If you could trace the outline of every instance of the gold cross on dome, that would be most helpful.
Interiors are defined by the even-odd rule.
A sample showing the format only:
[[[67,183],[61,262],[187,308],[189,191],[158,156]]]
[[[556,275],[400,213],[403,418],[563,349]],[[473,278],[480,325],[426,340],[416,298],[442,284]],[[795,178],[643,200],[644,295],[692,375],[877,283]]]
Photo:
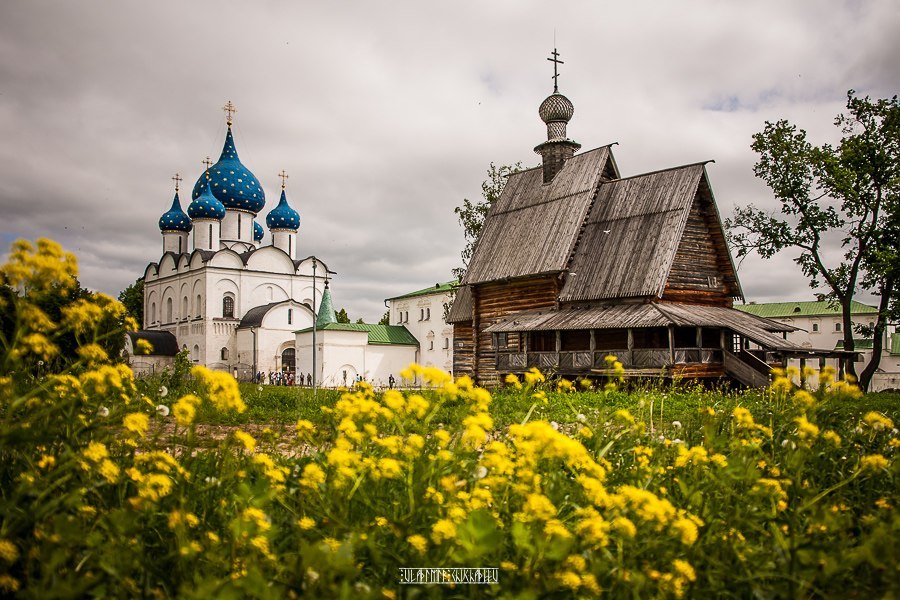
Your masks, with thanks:
[[[553,77],[554,83],[554,93],[558,93],[558,73],[557,68],[558,64],[564,64],[564,61],[558,60],[559,54],[555,47],[552,53],[552,58],[547,58],[547,60],[554,63],[554,73]]]
[[[175,181],[175,191],[178,192],[179,190],[179,186],[180,182],[184,179],[177,172],[173,178],[172,176],[172,180]]]
[[[285,189],[286,185],[286,179],[289,178],[288,174],[282,169],[282,170],[278,175],[282,180],[282,189]]]
[[[227,119],[227,123],[229,126],[232,125],[233,119],[233,115],[236,111],[236,109],[232,102],[229,100],[223,108],[223,110],[226,114]]]
[[[213,163],[212,162],[209,156],[208,156],[201,162],[206,166],[206,170],[210,170],[209,169]]]

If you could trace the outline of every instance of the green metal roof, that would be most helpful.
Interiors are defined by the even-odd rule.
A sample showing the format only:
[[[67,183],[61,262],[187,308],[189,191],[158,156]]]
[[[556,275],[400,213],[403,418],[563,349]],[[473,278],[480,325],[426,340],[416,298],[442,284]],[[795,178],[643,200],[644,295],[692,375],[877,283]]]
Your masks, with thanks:
[[[316,326],[317,331],[347,331],[366,332],[368,336],[368,344],[379,345],[420,345],[415,337],[407,330],[405,326],[350,323],[335,323],[327,324],[321,327]],[[294,333],[304,333],[312,331],[312,328],[307,328]]]
[[[321,330],[326,325],[332,323],[336,323],[337,321],[331,298],[330,291],[326,282],[326,287],[325,287],[316,319],[316,327]]]
[[[874,343],[873,339],[860,339],[854,338],[854,350],[869,350],[873,349]],[[844,340],[838,340],[835,345],[835,350],[844,350]]]
[[[399,296],[386,299],[387,300],[395,300],[408,298],[432,294],[448,292],[454,289],[458,284],[458,280],[455,280],[443,283],[437,283],[433,286],[405,294]]]
[[[801,316],[820,316],[841,314],[841,306],[837,304],[832,304],[827,301],[802,301],[798,302],[788,302],[766,303],[735,305],[735,309],[766,318],[777,318]],[[853,301],[851,305],[851,314],[877,314],[877,308],[859,302]]]
[[[891,335],[890,354],[893,355],[900,355],[900,332],[896,332]]]

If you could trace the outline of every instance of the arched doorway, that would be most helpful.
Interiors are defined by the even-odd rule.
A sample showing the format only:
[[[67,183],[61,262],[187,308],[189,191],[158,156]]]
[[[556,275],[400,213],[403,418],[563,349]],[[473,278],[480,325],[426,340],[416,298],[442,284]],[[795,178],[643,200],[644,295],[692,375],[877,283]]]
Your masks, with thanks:
[[[281,358],[282,370],[286,372],[295,372],[296,361],[295,350],[294,348],[286,348],[282,353]]]

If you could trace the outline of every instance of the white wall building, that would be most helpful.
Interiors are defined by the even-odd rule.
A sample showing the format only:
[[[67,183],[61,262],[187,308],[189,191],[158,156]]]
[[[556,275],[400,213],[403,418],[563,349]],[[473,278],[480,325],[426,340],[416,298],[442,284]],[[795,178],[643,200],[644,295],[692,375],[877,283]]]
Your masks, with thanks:
[[[756,303],[735,306],[734,308],[759,316],[775,320],[800,329],[787,334],[787,339],[808,348],[842,350],[844,333],[841,308],[826,301],[802,301],[800,302]],[[870,386],[870,391],[878,391],[886,389],[900,389],[900,336],[893,325],[886,330],[881,360]],[[851,309],[851,320],[854,325],[874,326],[878,312],[876,307],[853,301]],[[859,352],[862,360],[856,363],[857,372],[861,371],[871,359],[873,344],[871,339],[863,339],[854,334],[855,351]],[[791,365],[798,366],[798,360],[791,360]],[[818,367],[817,363],[808,366]]]
[[[316,322],[315,332],[311,326],[296,332],[297,366],[298,373],[306,374],[314,373],[316,385],[327,387],[350,387],[359,377],[377,387],[388,387],[392,376],[396,386],[411,383],[401,381],[399,373],[412,363],[419,362],[419,343],[405,327],[397,325],[381,325],[337,323],[329,291],[326,286]],[[315,356],[312,350],[315,344]]]
[[[265,195],[256,177],[239,161],[232,133],[229,106],[228,130],[220,158],[196,180],[187,213],[181,209],[177,174],[175,195],[171,208],[158,220],[163,239],[163,256],[146,267],[144,279],[144,330],[172,332],[179,348],[188,350],[192,362],[235,373],[242,378],[251,378],[255,372],[294,371],[296,362],[294,331],[313,326],[315,303],[321,300],[326,276],[333,274],[322,261],[313,256],[297,259],[300,216],[287,202],[283,177],[280,203],[265,217],[273,242],[263,246],[264,230],[256,219],[265,205]]]
[[[419,362],[424,366],[436,366],[452,374],[453,364],[453,326],[444,320],[445,308],[451,301],[456,281],[443,283],[385,300],[389,313],[389,321],[390,325],[404,325],[420,344]]]

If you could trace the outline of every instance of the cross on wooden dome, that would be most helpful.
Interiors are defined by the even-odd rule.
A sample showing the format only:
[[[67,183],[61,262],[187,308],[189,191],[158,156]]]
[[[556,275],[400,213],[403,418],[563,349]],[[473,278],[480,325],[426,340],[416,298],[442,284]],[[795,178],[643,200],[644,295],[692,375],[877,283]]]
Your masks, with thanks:
[[[564,61],[558,60],[559,53],[557,51],[555,47],[552,53],[552,58],[547,58],[547,60],[554,63],[554,73],[553,77],[554,83],[554,93],[558,93],[558,73],[557,68],[558,64],[564,64]]]
[[[282,189],[284,190],[286,186],[286,179],[290,177],[288,175],[282,168],[282,170],[278,175],[282,180]]]
[[[172,180],[175,181],[175,188],[176,194],[179,190],[179,186],[180,182],[184,179],[177,172],[173,178],[172,176]]]
[[[236,109],[232,102],[229,100],[223,108],[223,110],[226,114],[227,119],[227,123],[229,126],[232,125],[233,119],[233,115],[236,111]]]

